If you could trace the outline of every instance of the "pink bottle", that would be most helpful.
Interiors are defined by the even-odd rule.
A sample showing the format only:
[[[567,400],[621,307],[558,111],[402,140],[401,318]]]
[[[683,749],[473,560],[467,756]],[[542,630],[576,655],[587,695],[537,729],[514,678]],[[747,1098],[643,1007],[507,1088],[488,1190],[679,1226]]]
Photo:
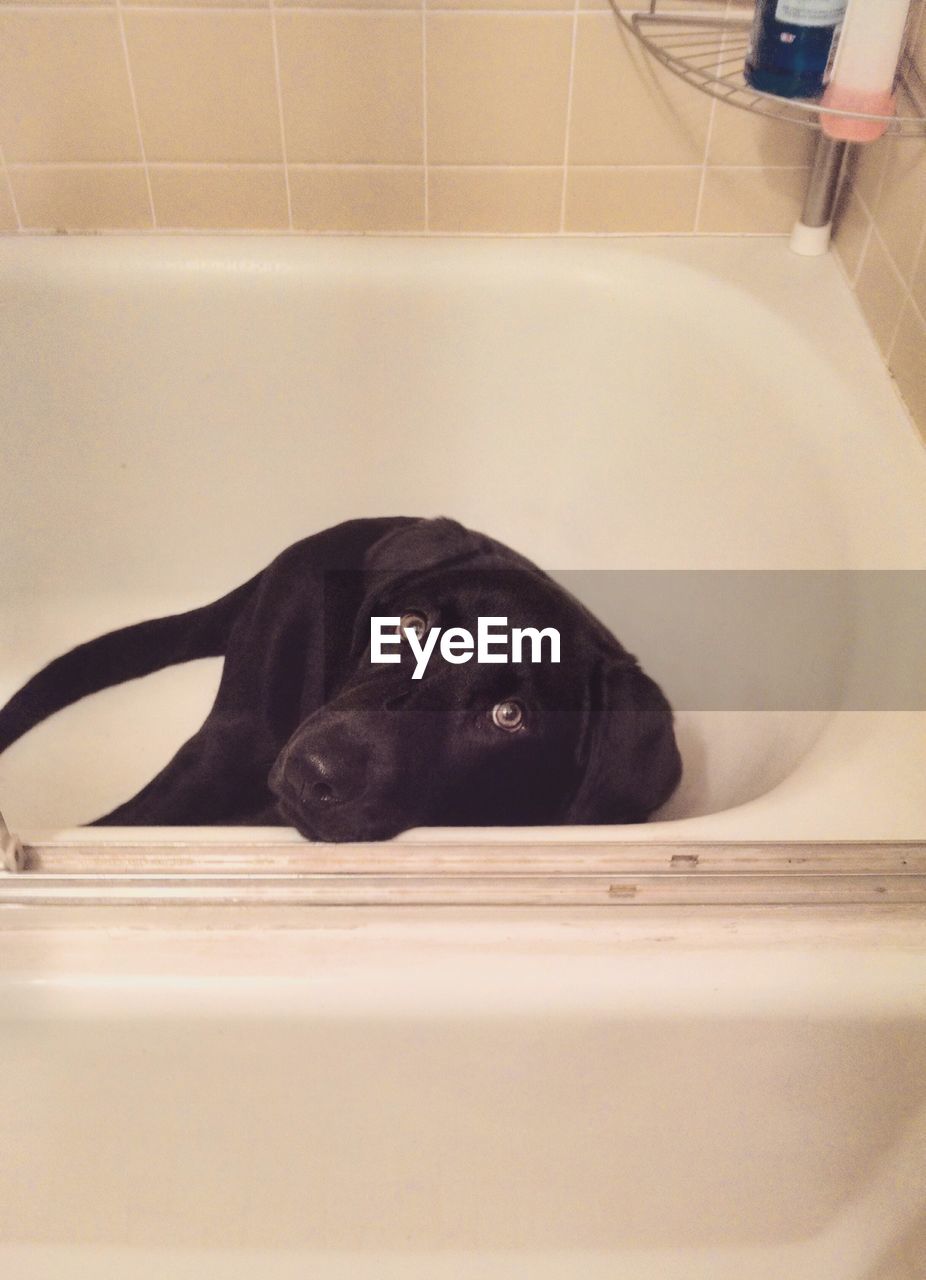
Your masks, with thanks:
[[[822,107],[887,116],[895,114],[894,86],[911,0],[849,0],[829,83],[822,99]],[[888,125],[884,121],[835,116],[824,111],[821,116],[822,129],[830,138],[855,142],[870,142],[883,135]]]

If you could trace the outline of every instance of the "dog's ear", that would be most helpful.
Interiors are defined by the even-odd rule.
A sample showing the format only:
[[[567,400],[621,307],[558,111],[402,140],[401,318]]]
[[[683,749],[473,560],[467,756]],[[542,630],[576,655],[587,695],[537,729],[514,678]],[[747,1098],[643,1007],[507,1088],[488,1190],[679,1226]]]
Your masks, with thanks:
[[[364,561],[364,570],[374,588],[388,582],[392,587],[400,584],[403,579],[439,568],[449,570],[468,565],[477,560],[483,569],[520,569],[540,578],[547,578],[538,567],[519,553],[486,535],[466,528],[454,520],[444,517],[432,519],[422,519],[393,530],[374,544],[367,552]]]
[[[603,824],[642,822],[672,794],[681,776],[681,761],[675,738],[672,710],[660,687],[642,671],[630,654],[600,661],[593,670],[588,691],[582,744],[580,748],[581,774],[578,788],[563,818],[564,823]]]
[[[362,571],[364,602],[357,612],[354,632],[351,643],[351,657],[355,658],[364,651],[369,635],[366,612],[372,601],[383,593],[400,591],[405,583],[414,581],[422,572],[440,567],[453,568],[485,555],[485,544],[491,541],[448,518],[422,519],[405,522],[379,539],[365,552]]]
[[[364,562],[365,571],[384,580],[400,578],[442,565],[449,567],[485,553],[490,540],[467,529],[457,522],[447,518],[422,519],[394,530],[382,537],[367,551]]]

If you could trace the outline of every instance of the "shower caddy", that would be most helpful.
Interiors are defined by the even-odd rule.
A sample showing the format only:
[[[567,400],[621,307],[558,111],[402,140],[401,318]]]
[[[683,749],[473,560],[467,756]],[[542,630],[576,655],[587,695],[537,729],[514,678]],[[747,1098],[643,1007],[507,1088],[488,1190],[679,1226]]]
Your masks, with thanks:
[[[755,6],[726,0],[653,0],[633,8],[614,0],[609,0],[618,20],[653,58],[682,80],[712,97],[749,112],[811,128],[819,128],[822,109],[819,100],[784,98],[756,90],[746,83],[743,70]],[[801,214],[792,234],[791,247],[800,254],[814,255],[826,252],[842,165],[848,143],[830,138],[820,131]],[[826,108],[826,115],[884,121],[886,135],[897,137],[926,137],[926,87],[908,50],[901,57],[896,88],[897,113],[889,117]]]

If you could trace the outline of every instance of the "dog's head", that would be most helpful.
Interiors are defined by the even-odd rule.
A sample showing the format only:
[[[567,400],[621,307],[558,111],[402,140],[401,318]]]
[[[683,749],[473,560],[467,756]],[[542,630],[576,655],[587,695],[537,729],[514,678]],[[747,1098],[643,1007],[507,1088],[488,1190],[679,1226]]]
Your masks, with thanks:
[[[672,793],[682,772],[669,705],[658,686],[641,671],[635,659],[576,601],[528,561],[498,543],[448,520],[424,520],[386,535],[368,554],[364,568],[365,599],[356,619],[348,673],[328,702],[302,722],[278,757],[269,779],[283,815],[308,838],[337,841],[385,839],[413,826],[641,822]],[[476,636],[479,618],[507,618],[509,628],[555,629],[561,640],[561,662],[528,660],[535,655],[525,644],[520,662],[451,661],[435,647],[421,678],[412,679],[417,660],[404,629],[426,638],[436,629],[462,628]],[[371,661],[371,618],[399,617],[401,641],[389,647],[401,660],[380,666]]]

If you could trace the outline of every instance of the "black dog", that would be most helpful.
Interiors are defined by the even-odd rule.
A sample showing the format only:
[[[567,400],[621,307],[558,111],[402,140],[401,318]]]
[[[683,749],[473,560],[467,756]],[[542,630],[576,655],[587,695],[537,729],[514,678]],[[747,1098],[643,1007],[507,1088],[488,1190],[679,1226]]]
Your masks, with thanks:
[[[444,519],[383,518],[350,521],[296,543],[254,578],[210,606],[120,629],[77,647],[40,671],[0,710],[0,752],[46,716],[92,692],[193,658],[226,655],[215,705],[201,728],[146,787],[97,823],[114,825],[293,824],[308,838],[334,841],[384,839],[416,825],[615,823],[642,821],[672,793],[682,772],[670,708],[660,689],[597,620],[530,562],[491,539]],[[478,617],[507,617],[513,627],[555,628],[561,634],[561,662],[451,665],[434,655],[421,679],[414,679],[410,641],[394,642],[399,663],[373,665],[369,625],[372,616],[399,617],[415,633],[454,626],[475,631]]]

